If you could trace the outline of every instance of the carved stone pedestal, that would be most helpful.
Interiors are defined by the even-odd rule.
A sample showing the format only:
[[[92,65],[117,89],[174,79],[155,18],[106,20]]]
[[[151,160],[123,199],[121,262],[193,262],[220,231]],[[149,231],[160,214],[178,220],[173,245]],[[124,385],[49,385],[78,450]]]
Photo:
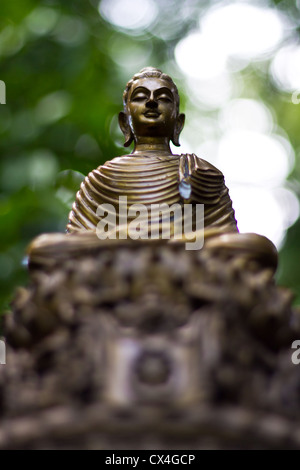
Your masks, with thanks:
[[[292,363],[292,342],[300,337],[300,314],[292,309],[290,292],[275,286],[272,272],[241,255],[209,248],[198,251],[186,251],[182,243],[115,241],[100,242],[94,238],[57,235],[30,259],[31,285],[19,289],[14,300],[12,313],[6,320],[7,364],[0,369],[0,449],[76,448],[109,449],[296,448],[300,447],[300,367]]]

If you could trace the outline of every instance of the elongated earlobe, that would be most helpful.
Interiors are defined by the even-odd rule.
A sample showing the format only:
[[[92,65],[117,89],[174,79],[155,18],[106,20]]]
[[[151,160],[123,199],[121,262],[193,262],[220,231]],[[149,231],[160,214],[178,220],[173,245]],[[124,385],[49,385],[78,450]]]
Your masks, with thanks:
[[[184,126],[185,118],[185,116],[182,112],[177,118],[176,123],[174,129],[173,135],[171,139],[174,145],[176,146],[180,146],[179,140],[179,136]]]
[[[124,112],[120,112],[119,115],[119,125],[122,132],[125,138],[124,147],[128,147],[133,142],[134,138],[134,136],[128,122],[126,114]]]

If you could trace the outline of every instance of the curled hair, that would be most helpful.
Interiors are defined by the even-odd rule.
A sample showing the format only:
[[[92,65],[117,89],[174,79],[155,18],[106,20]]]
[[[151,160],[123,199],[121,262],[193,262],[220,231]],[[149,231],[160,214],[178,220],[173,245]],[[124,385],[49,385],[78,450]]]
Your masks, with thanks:
[[[146,67],[132,77],[132,78],[127,84],[123,94],[123,102],[124,108],[126,108],[128,97],[129,92],[134,82],[137,80],[145,78],[159,78],[169,82],[174,93],[175,102],[177,111],[179,114],[179,95],[177,87],[170,76],[164,73],[160,70],[156,68],[152,67]]]

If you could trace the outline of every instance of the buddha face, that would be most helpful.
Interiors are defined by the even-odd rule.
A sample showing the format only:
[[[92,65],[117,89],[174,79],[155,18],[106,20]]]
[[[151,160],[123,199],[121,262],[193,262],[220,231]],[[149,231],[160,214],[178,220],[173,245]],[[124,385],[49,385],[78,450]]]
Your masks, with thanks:
[[[171,138],[176,121],[177,113],[175,100],[173,92],[168,82],[158,78],[143,78],[135,82],[132,87],[129,94],[127,106],[129,122],[132,131],[135,136],[159,136]]]
[[[171,140],[176,144],[180,132],[183,126],[184,119],[184,115],[178,113],[175,95],[176,92],[168,81],[160,78],[152,77],[147,77],[136,80],[133,84],[128,95],[125,117],[124,113],[120,113],[120,124],[124,133],[124,126],[125,118],[136,143],[140,137],[166,138],[168,141]],[[177,134],[176,138],[173,136]],[[123,123],[121,122],[123,117]]]

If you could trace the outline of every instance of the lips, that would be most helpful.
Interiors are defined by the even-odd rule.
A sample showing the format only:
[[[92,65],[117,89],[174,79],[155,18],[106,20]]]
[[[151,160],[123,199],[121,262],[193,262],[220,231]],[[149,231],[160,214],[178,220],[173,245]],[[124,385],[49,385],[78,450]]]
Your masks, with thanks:
[[[161,114],[159,112],[155,111],[148,111],[143,114],[147,117],[157,117]]]

